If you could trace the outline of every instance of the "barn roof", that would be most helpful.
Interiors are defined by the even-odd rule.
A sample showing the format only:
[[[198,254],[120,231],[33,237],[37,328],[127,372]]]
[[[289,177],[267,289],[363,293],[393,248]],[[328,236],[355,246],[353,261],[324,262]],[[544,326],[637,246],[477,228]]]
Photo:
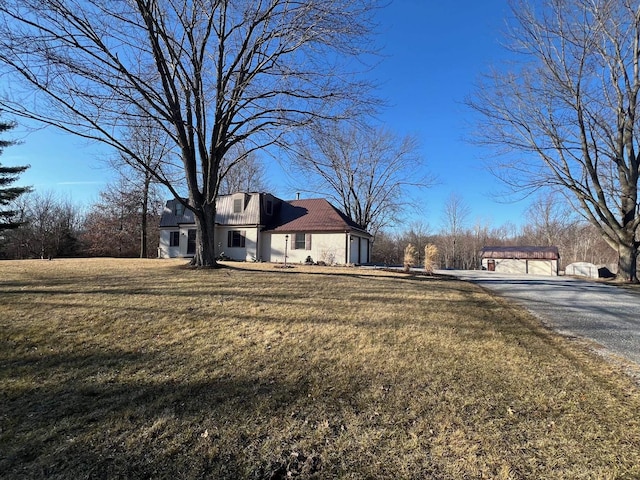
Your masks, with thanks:
[[[558,247],[554,246],[485,246],[481,252],[481,258],[506,259],[533,259],[556,260],[560,258]]]

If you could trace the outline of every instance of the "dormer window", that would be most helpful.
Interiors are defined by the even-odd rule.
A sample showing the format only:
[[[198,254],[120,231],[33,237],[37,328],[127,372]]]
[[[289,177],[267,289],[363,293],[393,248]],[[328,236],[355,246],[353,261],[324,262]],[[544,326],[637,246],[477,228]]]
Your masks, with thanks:
[[[182,203],[178,202],[175,203],[174,211],[176,216],[183,216],[184,214],[184,206]]]
[[[233,204],[233,213],[242,213],[243,209],[242,202],[244,201],[240,198],[236,199],[234,199]]]
[[[265,213],[268,215],[272,215],[273,209],[273,201],[271,200],[267,200],[266,203],[265,209]]]

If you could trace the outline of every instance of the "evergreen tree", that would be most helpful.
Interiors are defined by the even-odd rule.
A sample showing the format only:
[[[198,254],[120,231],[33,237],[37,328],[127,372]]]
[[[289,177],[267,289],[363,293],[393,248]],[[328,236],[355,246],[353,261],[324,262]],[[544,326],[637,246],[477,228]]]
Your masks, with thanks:
[[[21,224],[12,220],[16,212],[12,210],[5,209],[10,203],[24,193],[30,191],[30,187],[7,187],[17,180],[18,176],[28,168],[28,166],[22,166],[8,167],[0,165],[0,230],[16,228]],[[12,129],[15,125],[13,123],[5,122],[0,122],[0,134]],[[0,139],[0,155],[7,146],[15,145],[14,141]]]

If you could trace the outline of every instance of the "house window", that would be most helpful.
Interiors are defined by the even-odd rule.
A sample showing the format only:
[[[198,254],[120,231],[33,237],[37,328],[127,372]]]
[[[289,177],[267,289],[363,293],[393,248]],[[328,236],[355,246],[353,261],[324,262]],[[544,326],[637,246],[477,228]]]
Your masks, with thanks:
[[[184,212],[184,205],[181,203],[176,201],[174,209],[175,211],[175,215],[178,216],[183,216]]]
[[[170,233],[170,237],[169,246],[171,247],[175,247],[179,246],[180,242],[180,232],[178,231],[171,231]]]
[[[245,243],[246,231],[239,231],[236,230],[228,232],[228,247],[233,248],[245,248]]]
[[[238,198],[240,199],[234,199],[233,204],[233,212],[236,213],[242,213],[242,199]]]
[[[295,233],[294,238],[292,244],[292,248],[298,250],[298,249],[302,250],[306,249],[307,250],[311,250],[311,234],[299,233]]]
[[[272,200],[267,200],[266,202],[266,206],[265,211],[267,215],[272,215],[273,208],[273,204]]]

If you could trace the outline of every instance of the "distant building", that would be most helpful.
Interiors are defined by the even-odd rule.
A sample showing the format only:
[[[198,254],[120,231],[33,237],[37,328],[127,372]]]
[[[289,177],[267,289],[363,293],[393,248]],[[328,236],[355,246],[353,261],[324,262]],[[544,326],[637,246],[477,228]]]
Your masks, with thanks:
[[[309,258],[315,262],[322,261],[328,264],[360,264],[369,262],[370,256],[371,235],[360,227],[352,220],[324,199],[308,199],[285,201],[267,193],[236,193],[222,196],[217,199],[216,228],[217,249],[216,254],[238,261],[284,262],[286,249],[287,262],[304,263]],[[193,213],[177,199],[167,201],[160,223],[160,241],[159,258],[191,257],[195,254],[196,228]]]
[[[540,247],[542,246],[487,246],[482,249],[481,254],[482,267],[487,270],[502,273],[543,275],[558,276],[558,266],[560,257],[558,248],[554,246]]]

